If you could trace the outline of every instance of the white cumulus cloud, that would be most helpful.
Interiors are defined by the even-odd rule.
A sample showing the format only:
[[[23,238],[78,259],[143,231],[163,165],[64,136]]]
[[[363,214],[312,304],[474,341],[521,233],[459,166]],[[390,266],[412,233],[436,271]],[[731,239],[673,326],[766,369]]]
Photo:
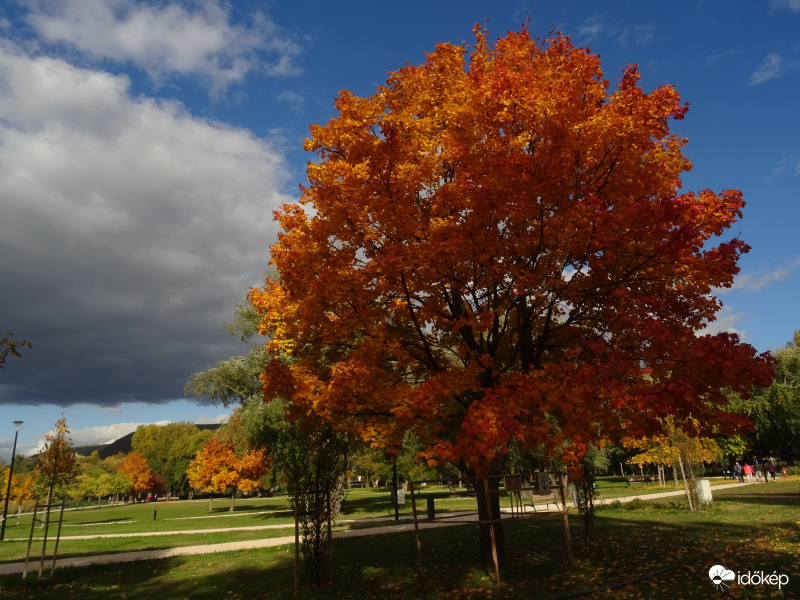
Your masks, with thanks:
[[[134,63],[157,81],[172,73],[199,76],[209,81],[212,92],[217,93],[242,80],[252,71],[260,69],[271,75],[291,75],[300,72],[295,60],[302,49],[267,16],[257,12],[249,23],[233,23],[225,6],[210,0],[185,5],[179,2],[137,2],[133,0],[34,0],[29,5],[28,22],[44,42],[65,44],[94,60],[110,60]]]

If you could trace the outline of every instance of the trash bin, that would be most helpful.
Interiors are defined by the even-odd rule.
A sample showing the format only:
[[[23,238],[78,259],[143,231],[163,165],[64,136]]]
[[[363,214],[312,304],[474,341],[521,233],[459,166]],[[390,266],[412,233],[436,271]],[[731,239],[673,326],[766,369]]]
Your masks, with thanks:
[[[429,497],[426,499],[427,503],[427,517],[430,521],[435,519],[435,513],[434,498]]]
[[[701,479],[697,481],[697,495],[699,500],[701,504],[709,504],[713,502],[710,483],[708,479]]]

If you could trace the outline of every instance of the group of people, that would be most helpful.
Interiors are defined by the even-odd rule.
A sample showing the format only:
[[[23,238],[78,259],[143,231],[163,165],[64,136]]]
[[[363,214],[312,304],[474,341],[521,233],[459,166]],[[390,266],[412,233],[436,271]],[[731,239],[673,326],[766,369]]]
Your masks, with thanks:
[[[771,479],[775,481],[776,466],[773,460],[765,460],[763,464],[754,458],[752,466],[746,461],[741,462],[737,461],[732,465],[731,472],[732,479],[738,479],[742,484],[746,476],[748,483],[752,483],[754,475],[757,482],[761,481],[763,476],[764,481],[767,482]],[[782,466],[782,471],[784,478],[786,475],[786,468]]]

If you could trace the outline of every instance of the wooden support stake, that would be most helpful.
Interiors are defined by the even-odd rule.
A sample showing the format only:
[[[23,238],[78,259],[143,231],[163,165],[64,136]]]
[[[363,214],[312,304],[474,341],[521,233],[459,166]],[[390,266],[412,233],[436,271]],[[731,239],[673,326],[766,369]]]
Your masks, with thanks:
[[[326,507],[327,511],[327,532],[328,554],[328,584],[331,585],[333,581],[333,554],[332,531],[331,500],[331,491],[328,489],[327,496],[327,503]]]
[[[574,559],[571,541],[570,529],[569,525],[565,494],[564,477],[560,472],[558,475],[559,488],[562,505],[562,509],[565,531],[566,543],[567,547],[569,564],[571,565],[574,563]]]
[[[424,576],[423,559],[422,561],[421,543],[419,533],[418,519],[416,505],[415,496],[414,481],[409,482],[412,504],[412,509],[414,524],[417,551],[418,565],[418,569],[420,577]]]
[[[59,523],[57,531],[51,570],[51,574],[55,571],[58,551],[58,547],[59,543],[63,520],[63,514],[65,506],[65,499],[62,499],[59,517]]]
[[[35,504],[35,506],[32,518],[31,527],[25,561],[25,565],[23,569],[22,578],[25,579],[27,572],[30,555],[31,548],[35,526],[37,519],[38,512],[39,506],[39,501],[37,497]]]
[[[690,509],[690,511],[694,511],[695,509],[693,505],[692,499],[687,480],[681,456],[678,456],[679,463],[684,484]]]
[[[299,518],[298,512],[299,490],[295,485],[294,511],[295,531],[295,558],[294,587],[296,592],[300,589],[300,563]]]
[[[485,499],[489,521],[492,554],[495,570],[496,580],[496,584],[500,584],[500,579],[499,558],[498,560],[494,517],[492,511],[490,494],[489,489],[489,483],[488,478],[484,478],[484,487]]]
[[[39,575],[39,579],[41,579],[43,574],[48,537],[49,531],[51,506],[50,502],[52,501],[52,484],[48,496],[48,503],[45,508],[45,515],[43,523],[44,527],[44,531],[42,547],[42,552],[40,560]]]

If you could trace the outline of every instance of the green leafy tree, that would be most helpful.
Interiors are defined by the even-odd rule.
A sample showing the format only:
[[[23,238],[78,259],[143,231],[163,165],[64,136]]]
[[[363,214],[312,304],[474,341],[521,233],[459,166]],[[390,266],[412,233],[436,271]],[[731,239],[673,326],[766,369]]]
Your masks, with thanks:
[[[112,475],[102,470],[89,473],[83,473],[78,475],[73,483],[69,488],[68,493],[69,497],[75,500],[82,500],[86,498],[94,498],[98,506],[104,498],[110,495],[113,489],[112,480]]]
[[[133,450],[142,454],[146,459],[151,469],[165,484],[171,495],[184,496],[188,494],[189,488],[185,473],[188,465],[200,448],[212,437],[213,433],[207,430],[200,430],[195,424],[187,422],[179,422],[163,425],[142,425],[137,428],[131,442]]]
[[[376,449],[366,445],[363,445],[352,454],[348,467],[350,471],[356,476],[360,476],[366,487],[376,485],[381,481],[390,481],[392,477],[392,465],[386,454],[385,450],[381,449]]]
[[[184,497],[188,495],[190,488],[187,473],[188,466],[197,453],[214,435],[211,430],[203,429],[191,435],[178,437],[170,447],[170,459],[166,466],[165,479],[173,495]]]
[[[68,496],[72,499],[78,501],[88,498],[95,498],[99,506],[102,499],[112,493],[111,486],[112,474],[107,470],[105,461],[99,458],[98,452],[94,451],[88,456],[77,456],[75,469],[76,477],[68,491]]]
[[[751,397],[747,399],[737,397],[731,402],[735,409],[745,414],[752,420],[754,429],[748,436],[749,449],[752,454],[761,457],[777,457],[793,465],[800,457],[800,331],[796,331],[791,342],[772,353],[775,363],[775,377],[770,386],[755,388]]]
[[[104,470],[102,466],[103,461],[100,459],[98,451],[94,451],[88,456],[76,455],[76,473],[79,474],[91,473]]]
[[[210,370],[193,373],[188,379],[184,389],[185,394],[200,398],[206,398],[228,407],[245,405],[249,399],[255,398],[262,399],[260,375],[264,364],[270,359],[265,347],[261,340],[254,344],[250,342],[258,332],[259,315],[249,302],[245,301],[236,305],[234,321],[224,324],[225,329],[244,343],[248,343],[247,352],[242,355],[232,356],[227,359],[217,361]],[[267,279],[272,278],[271,274],[267,272]]]
[[[325,557],[327,547],[326,526],[339,512],[346,490],[346,476],[351,445],[349,436],[335,432],[331,427],[314,419],[286,421],[289,404],[278,396],[265,403],[260,376],[268,356],[262,338],[255,344],[251,341],[259,331],[260,316],[248,301],[237,305],[234,321],[224,325],[230,333],[249,345],[245,354],[216,362],[214,368],[190,375],[184,392],[199,398],[207,398],[227,406],[235,407],[241,434],[252,448],[267,447],[273,465],[270,479],[286,486],[301,524],[303,537],[302,550],[312,581],[318,585],[328,576]],[[274,274],[267,272],[267,280],[275,280]]]
[[[334,431],[331,426],[312,418],[304,421],[295,421],[292,426],[281,428],[273,454],[275,461],[280,465],[288,480],[288,492],[302,532],[302,550],[310,577],[315,586],[333,578],[329,570],[330,564],[326,559],[331,549],[330,528],[339,512],[346,493],[347,468],[350,445],[346,437]]]

